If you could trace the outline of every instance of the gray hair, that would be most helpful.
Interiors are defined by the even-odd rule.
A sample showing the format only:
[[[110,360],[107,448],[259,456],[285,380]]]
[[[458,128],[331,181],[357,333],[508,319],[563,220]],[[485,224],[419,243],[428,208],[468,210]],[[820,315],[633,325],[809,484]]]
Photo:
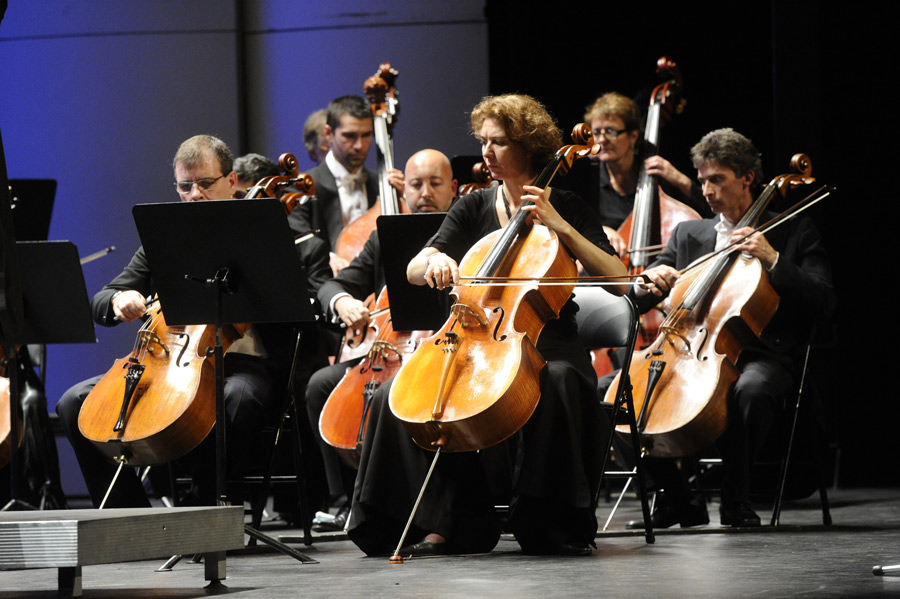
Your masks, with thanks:
[[[235,159],[233,165],[239,181],[250,181],[254,184],[266,177],[281,175],[278,165],[270,159],[258,153],[249,153]]]

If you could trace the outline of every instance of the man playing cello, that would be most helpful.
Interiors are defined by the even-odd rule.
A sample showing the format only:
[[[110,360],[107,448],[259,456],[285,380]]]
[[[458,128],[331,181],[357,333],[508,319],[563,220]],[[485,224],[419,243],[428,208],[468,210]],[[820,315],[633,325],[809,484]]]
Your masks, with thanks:
[[[693,165],[697,169],[703,195],[716,217],[697,221],[685,221],[676,227],[666,249],[645,273],[650,282],[638,285],[634,293],[640,310],[644,312],[666,297],[679,278],[680,271],[702,256],[750,234],[735,249],[757,258],[764,268],[772,287],[780,298],[778,310],[756,344],[744,347],[737,365],[739,375],[729,394],[727,402],[728,426],[716,444],[723,458],[724,472],[720,510],[721,524],[733,526],[759,526],[760,520],[749,504],[749,468],[764,440],[776,413],[782,409],[793,390],[791,351],[808,340],[813,319],[830,313],[834,300],[829,261],[815,228],[807,218],[793,219],[765,234],[754,234],[750,227],[734,228],[753,203],[756,190],[762,186],[760,154],[749,139],[731,129],[718,129],[706,135],[691,150]],[[648,464],[658,484],[666,489],[665,502],[658,504],[653,516],[654,527],[691,526],[708,523],[705,504],[692,497],[671,461],[650,460]]]
[[[380,244],[377,231],[373,231],[359,255],[334,278],[324,284],[319,291],[319,299],[327,318],[342,322],[349,329],[365,329],[369,320],[369,308],[362,302],[371,294],[378,294],[385,284]],[[406,162],[405,177],[397,170],[393,179],[402,184],[403,197],[412,213],[427,212],[447,212],[456,194],[457,182],[453,177],[450,161],[443,153],[432,149],[424,149],[415,154]],[[337,518],[326,527],[342,530],[346,521],[356,472],[341,461],[333,448],[322,440],[318,425],[325,402],[348,368],[360,361],[358,359],[322,368],[313,375],[307,388],[306,401],[310,422],[320,442],[332,503],[346,495],[346,502],[341,508]]]
[[[232,345],[225,357],[225,400],[229,471],[238,471],[244,467],[257,434],[280,406],[282,394],[279,382],[288,372],[292,346],[292,335],[289,327],[278,325],[253,325],[243,337]],[[174,158],[175,186],[182,202],[232,198],[238,177],[233,169],[232,153],[224,142],[212,136],[198,134],[182,143]],[[134,321],[147,313],[148,298],[154,291],[150,270],[143,248],[139,248],[124,271],[93,297],[92,306],[93,319],[104,327]],[[93,444],[81,434],[78,423],[79,412],[89,393],[101,377],[95,377],[71,387],[58,402],[56,409],[64,429],[73,447],[94,505],[99,506],[113,478],[116,467],[107,461]],[[131,469],[124,469],[111,492],[105,507],[150,507],[142,485]],[[328,275],[328,257],[323,245],[317,255],[303,258],[310,283],[315,289]],[[213,469],[204,464],[196,470],[205,479],[195,492],[202,496],[191,498],[192,502],[212,503],[214,492]]]

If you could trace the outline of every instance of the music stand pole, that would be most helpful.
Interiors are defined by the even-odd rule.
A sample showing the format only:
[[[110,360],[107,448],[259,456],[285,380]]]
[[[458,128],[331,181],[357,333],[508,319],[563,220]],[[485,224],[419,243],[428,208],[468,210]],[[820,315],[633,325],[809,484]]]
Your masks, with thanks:
[[[224,385],[224,352],[221,339],[221,328],[227,323],[299,322],[313,320],[307,282],[299,263],[282,205],[277,200],[253,199],[136,205],[132,211],[169,325],[214,323],[216,330],[215,360],[216,396],[216,488],[219,504],[227,505]],[[245,533],[304,563],[318,563],[312,559],[245,524]],[[174,222],[215,223],[216,227],[193,229],[176,239],[169,224]],[[208,278],[193,273],[215,273]],[[210,298],[208,288],[212,288],[216,298]]]

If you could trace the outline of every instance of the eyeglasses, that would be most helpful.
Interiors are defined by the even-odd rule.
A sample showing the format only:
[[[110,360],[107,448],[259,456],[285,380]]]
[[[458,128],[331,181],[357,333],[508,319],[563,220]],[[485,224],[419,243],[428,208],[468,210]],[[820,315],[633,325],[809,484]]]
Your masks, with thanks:
[[[599,138],[600,135],[604,135],[608,140],[614,140],[620,135],[629,130],[627,129],[618,130],[608,127],[607,128],[599,129],[593,131],[593,136]]]
[[[214,178],[203,178],[193,181],[178,181],[174,183],[179,193],[184,194],[189,194],[192,190],[195,183],[201,191],[209,190],[214,183],[225,176],[224,174]]]

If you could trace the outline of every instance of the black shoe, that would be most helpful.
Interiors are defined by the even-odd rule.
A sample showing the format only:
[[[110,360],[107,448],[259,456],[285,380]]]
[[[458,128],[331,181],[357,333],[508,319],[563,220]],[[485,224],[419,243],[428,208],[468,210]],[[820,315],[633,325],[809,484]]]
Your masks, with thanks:
[[[449,543],[446,542],[436,543],[424,540],[417,543],[403,547],[399,551],[399,555],[403,557],[422,557],[447,555],[451,553]]]
[[[760,517],[756,513],[746,502],[739,502],[734,504],[721,504],[719,510],[721,523],[723,526],[742,527],[757,527],[761,525]]]
[[[683,528],[705,525],[709,523],[709,517],[704,498],[698,495],[682,506],[677,507],[664,499],[659,500],[651,516],[651,522],[654,529],[668,528],[678,523]],[[626,524],[626,529],[644,529],[644,520],[630,520]]]
[[[328,514],[318,513],[312,523],[312,530],[319,532],[328,532],[343,531],[347,522],[350,511],[350,507],[344,507],[339,510],[337,514],[333,517]]]
[[[590,544],[586,542],[570,542],[560,544],[557,548],[556,554],[562,556],[574,557],[581,556],[588,556],[592,555],[592,548]]]

